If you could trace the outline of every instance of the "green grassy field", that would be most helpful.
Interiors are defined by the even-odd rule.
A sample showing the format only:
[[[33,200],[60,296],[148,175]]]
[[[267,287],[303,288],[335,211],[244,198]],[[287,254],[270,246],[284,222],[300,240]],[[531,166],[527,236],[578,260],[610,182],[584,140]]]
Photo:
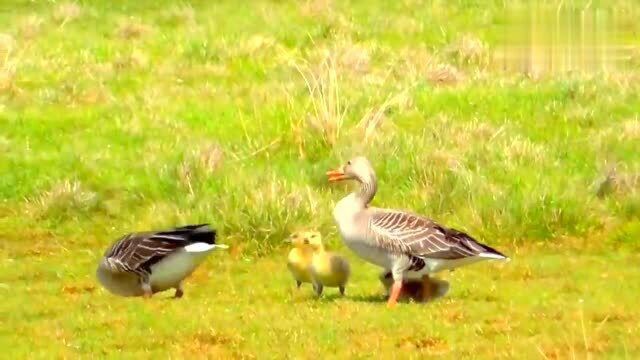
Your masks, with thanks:
[[[0,295],[0,346],[13,358],[140,357],[279,358],[546,358],[638,358],[640,354],[639,265],[640,209],[640,52],[631,53],[626,67],[574,74],[504,72],[496,58],[508,17],[499,1],[289,1],[216,2],[86,1],[75,3],[11,0],[0,3]],[[482,263],[442,275],[452,284],[446,297],[428,305],[406,303],[388,311],[375,268],[354,257],[340,242],[331,215],[332,205],[349,191],[349,185],[329,186],[323,173],[358,153],[368,156],[376,167],[380,188],[375,205],[410,209],[467,232],[513,257],[509,264]],[[98,259],[111,242],[126,232],[210,221],[231,251],[214,253],[186,284],[186,297],[176,302],[163,293],[151,300],[115,298],[97,285],[94,274]],[[295,230],[320,229],[332,248],[350,257],[355,272],[344,299],[330,289],[318,300],[308,286],[297,292],[284,263],[287,251],[282,240]],[[612,1],[617,25],[637,45],[639,6],[633,1]]]

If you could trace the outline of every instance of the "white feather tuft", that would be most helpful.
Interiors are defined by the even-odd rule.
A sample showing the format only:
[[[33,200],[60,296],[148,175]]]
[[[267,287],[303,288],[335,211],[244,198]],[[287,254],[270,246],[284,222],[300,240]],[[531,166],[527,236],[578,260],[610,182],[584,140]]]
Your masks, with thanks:
[[[505,258],[508,262],[509,258],[504,256],[492,253],[486,252],[484,252],[477,255],[480,257],[490,259],[494,259],[505,260]]]
[[[215,244],[210,244],[202,242],[197,242],[186,246],[184,248],[186,252],[205,252],[213,250],[216,246]]]

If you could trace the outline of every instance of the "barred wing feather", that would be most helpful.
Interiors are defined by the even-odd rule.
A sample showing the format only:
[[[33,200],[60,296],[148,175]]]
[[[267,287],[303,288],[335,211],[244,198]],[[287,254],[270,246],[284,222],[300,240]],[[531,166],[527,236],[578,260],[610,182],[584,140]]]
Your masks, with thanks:
[[[387,210],[373,213],[369,225],[377,245],[392,253],[401,253],[422,258],[443,259],[459,259],[489,253],[501,257],[505,257],[496,250],[488,246],[481,244],[466,233],[453,229],[449,229],[441,226],[430,219],[414,214],[398,211]]]
[[[168,232],[164,233],[142,233],[140,234],[132,233],[125,236],[119,240],[109,249],[105,255],[105,261],[110,267],[112,272],[131,272],[143,276],[148,276],[150,273],[150,267],[169,254],[188,244],[183,234],[177,233]]]

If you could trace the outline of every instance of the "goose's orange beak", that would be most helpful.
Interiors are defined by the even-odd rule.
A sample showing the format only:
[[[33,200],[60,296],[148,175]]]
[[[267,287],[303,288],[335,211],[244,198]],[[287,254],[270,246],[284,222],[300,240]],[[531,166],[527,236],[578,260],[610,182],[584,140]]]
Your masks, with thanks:
[[[340,170],[331,170],[326,173],[328,177],[328,181],[331,182],[336,182],[344,180],[349,179],[348,175],[344,174],[344,172]]]

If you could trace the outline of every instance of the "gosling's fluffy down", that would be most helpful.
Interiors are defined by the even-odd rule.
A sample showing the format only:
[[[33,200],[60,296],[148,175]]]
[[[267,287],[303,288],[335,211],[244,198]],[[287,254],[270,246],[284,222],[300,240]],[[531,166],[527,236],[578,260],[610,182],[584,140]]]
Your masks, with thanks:
[[[311,276],[315,291],[319,297],[322,293],[324,287],[338,287],[341,294],[344,295],[346,287],[350,274],[350,267],[348,261],[344,258],[337,254],[332,252],[326,251],[323,245],[321,235],[317,232],[308,232],[306,240],[313,249],[313,253],[310,270]]]

